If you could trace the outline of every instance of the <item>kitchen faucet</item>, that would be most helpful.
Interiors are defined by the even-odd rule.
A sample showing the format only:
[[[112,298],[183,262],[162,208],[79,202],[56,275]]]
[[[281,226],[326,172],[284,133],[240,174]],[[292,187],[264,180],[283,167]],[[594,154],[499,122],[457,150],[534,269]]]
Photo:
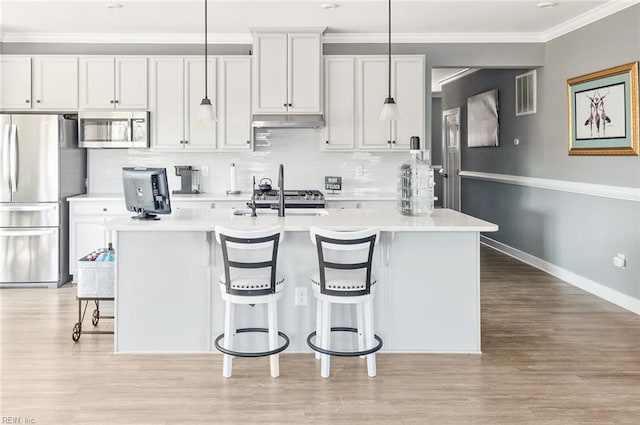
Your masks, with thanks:
[[[251,217],[257,217],[256,210],[256,204],[255,195],[256,191],[255,187],[256,181],[255,176],[253,176],[253,187],[251,199],[251,202],[246,204],[251,210]]]
[[[284,217],[285,215],[284,189],[284,169],[283,164],[279,164],[278,185],[279,189],[278,208],[278,217]]]

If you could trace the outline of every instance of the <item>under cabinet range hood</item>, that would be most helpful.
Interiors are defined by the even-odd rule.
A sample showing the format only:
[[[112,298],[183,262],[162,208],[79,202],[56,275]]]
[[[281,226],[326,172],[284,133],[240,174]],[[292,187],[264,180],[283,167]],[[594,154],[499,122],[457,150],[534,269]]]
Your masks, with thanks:
[[[312,115],[254,115],[252,121],[252,126],[255,128],[319,128],[324,126],[324,120],[322,115],[318,114]]]

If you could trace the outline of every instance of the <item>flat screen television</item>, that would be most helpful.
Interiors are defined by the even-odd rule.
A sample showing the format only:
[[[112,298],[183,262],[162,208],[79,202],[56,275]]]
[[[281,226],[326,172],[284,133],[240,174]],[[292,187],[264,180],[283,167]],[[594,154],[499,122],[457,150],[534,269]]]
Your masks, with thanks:
[[[158,214],[171,214],[171,209],[166,169],[160,168],[125,167],[122,169],[123,177],[123,183],[126,207],[128,211],[132,211],[138,214],[132,217],[133,219],[146,220],[159,220]]]

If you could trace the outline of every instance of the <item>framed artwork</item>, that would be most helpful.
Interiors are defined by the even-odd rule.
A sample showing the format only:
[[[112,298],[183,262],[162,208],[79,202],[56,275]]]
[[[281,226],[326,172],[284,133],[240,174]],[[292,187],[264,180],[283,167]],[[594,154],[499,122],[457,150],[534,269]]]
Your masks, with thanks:
[[[628,64],[618,66],[567,80],[569,131],[569,155],[639,155],[638,74],[638,62]]]
[[[476,147],[499,146],[498,101],[498,90],[494,89],[468,98],[467,103],[467,141],[468,147]]]

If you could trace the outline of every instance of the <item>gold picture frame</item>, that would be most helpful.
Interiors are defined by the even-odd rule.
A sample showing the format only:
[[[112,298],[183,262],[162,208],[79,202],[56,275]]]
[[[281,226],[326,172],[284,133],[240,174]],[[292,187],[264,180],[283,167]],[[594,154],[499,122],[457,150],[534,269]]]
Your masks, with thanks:
[[[567,80],[569,139],[569,155],[639,155],[639,125],[638,61],[577,77]]]

